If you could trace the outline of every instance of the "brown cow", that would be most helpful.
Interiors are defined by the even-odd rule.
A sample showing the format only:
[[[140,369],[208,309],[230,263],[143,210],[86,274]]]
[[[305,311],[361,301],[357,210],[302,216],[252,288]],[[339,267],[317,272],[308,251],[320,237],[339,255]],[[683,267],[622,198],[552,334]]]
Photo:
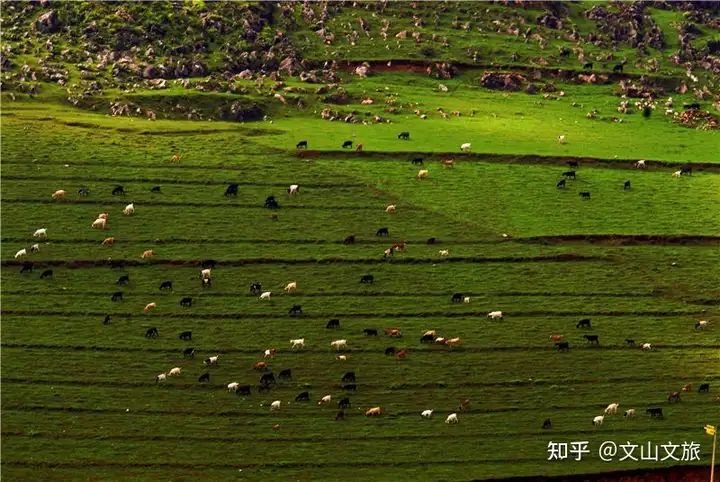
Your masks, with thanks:
[[[258,361],[253,364],[253,369],[258,371],[265,370],[269,367],[268,363],[263,361]]]
[[[555,342],[559,342],[563,340],[565,336],[561,335],[551,335],[550,338],[551,341]]]
[[[394,328],[386,328],[384,331],[386,335],[390,336],[391,337],[402,337],[402,333],[400,329]]]
[[[405,359],[407,357],[408,351],[407,349],[401,349],[395,353],[395,356],[397,360]]]
[[[356,148],[356,152],[361,152],[363,149],[363,144],[357,144]]]

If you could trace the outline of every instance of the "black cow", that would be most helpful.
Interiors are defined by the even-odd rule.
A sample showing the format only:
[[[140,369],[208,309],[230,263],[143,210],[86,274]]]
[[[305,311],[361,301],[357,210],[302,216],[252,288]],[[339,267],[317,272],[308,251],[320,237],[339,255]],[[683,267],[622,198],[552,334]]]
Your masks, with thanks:
[[[369,336],[378,336],[378,332],[377,329],[371,328],[367,328],[363,330],[364,335]]]
[[[570,171],[566,171],[562,173],[562,176],[566,178],[573,179],[573,180],[576,179],[576,171],[572,170]]]
[[[556,185],[556,188],[561,189],[566,187],[566,181],[567,180],[563,179],[559,181],[558,181]]]
[[[239,385],[236,391],[236,395],[247,395],[247,396],[251,395],[251,389],[250,385]]]
[[[626,190],[630,190],[631,188],[631,182],[628,180],[624,182],[623,189]]]
[[[342,398],[338,403],[338,407],[342,409],[349,408],[351,407],[351,403],[349,398]]]
[[[422,336],[420,340],[420,343],[433,343],[434,341],[434,336],[431,334],[426,334]]]
[[[189,358],[194,358],[195,350],[193,347],[190,347],[183,350],[183,356]]]
[[[355,372],[351,371],[350,372],[346,372],[343,376],[341,380],[343,382],[353,382],[353,384],[356,380]]]
[[[151,193],[160,193],[161,191],[161,187],[159,186],[153,186],[150,190]]]
[[[423,158],[413,158],[411,161],[412,164],[415,165],[423,165],[424,161]]]
[[[112,195],[124,195],[126,194],[123,186],[119,185],[112,190]]]
[[[559,342],[555,343],[555,347],[559,350],[557,351],[569,351],[570,347],[568,342]]]
[[[296,145],[296,149],[298,149],[302,148],[307,149],[308,145],[308,141],[306,140],[300,140]]]
[[[309,392],[305,391],[300,393],[295,397],[295,401],[298,402],[308,401],[310,400],[310,396]]]
[[[180,306],[185,307],[191,307],[193,302],[193,299],[190,297],[185,297],[180,300]]]
[[[579,167],[579,163],[577,161],[571,160],[572,161],[567,161],[566,163],[569,167],[573,168],[577,168]]]
[[[162,290],[167,289],[172,290],[172,281],[168,280],[164,280],[160,285],[159,289]]]
[[[265,201],[264,206],[265,207],[269,209],[278,209],[279,205],[275,197],[273,196],[268,196]]]
[[[458,303],[462,303],[464,298],[464,295],[461,293],[456,293],[452,295],[451,302],[456,304]]]
[[[267,386],[271,384],[276,384],[276,380],[274,375],[271,371],[271,373],[266,373],[261,376],[260,383],[262,385]]]
[[[376,232],[376,236],[389,236],[389,231],[387,227],[380,227]]]
[[[349,383],[351,384],[342,384],[341,387],[342,390],[352,391],[356,391],[357,389],[357,385],[353,383]]]
[[[599,336],[597,335],[583,335],[584,338],[590,343],[599,344]]]
[[[116,282],[116,284],[121,285],[127,285],[130,281],[129,275],[121,275]]]
[[[543,422],[542,429],[551,429],[552,427],[552,423],[550,417]]]
[[[289,309],[288,314],[292,316],[299,315],[303,313],[301,305],[294,305]]]
[[[210,268],[215,268],[217,264],[218,263],[214,260],[210,259],[206,260],[203,260],[201,263],[201,267],[205,269]]]
[[[433,245],[437,243],[438,242],[436,238],[434,237],[430,237],[432,238],[428,238],[428,240],[426,242],[427,245]]]
[[[576,323],[576,328],[591,328],[591,319],[585,318],[587,319],[583,319],[579,320],[577,324]]]
[[[681,168],[680,173],[681,171],[681,175],[692,175],[692,167],[688,167],[690,166]]]
[[[89,196],[90,192],[91,191],[87,188],[83,188],[85,187],[78,189],[78,195],[82,197],[86,197]]]
[[[122,301],[123,299],[123,292],[119,291],[120,292],[115,292],[111,297],[111,301]]]
[[[192,339],[192,331],[184,331],[179,334],[179,339],[185,341],[193,340]]]
[[[291,380],[292,378],[292,373],[291,369],[285,369],[280,371],[278,375],[278,379],[283,380]]]
[[[51,278],[53,277],[53,270],[49,269],[44,271],[43,271],[40,276],[40,279]]]
[[[700,108],[700,104],[698,103],[689,103],[683,105],[684,109],[695,110],[699,109]]]
[[[394,347],[387,347],[384,352],[385,355],[390,356],[388,355],[393,355],[396,353],[397,349]]]
[[[340,324],[340,323],[339,319],[332,319],[327,322],[326,327],[328,329],[332,329],[339,328]]]
[[[19,273],[32,272],[34,264],[33,263],[29,261],[24,261],[22,267]]]
[[[343,244],[347,244],[346,245],[350,244],[354,244],[356,239],[354,235],[349,235],[343,240]]]
[[[623,64],[616,64],[613,68],[613,72],[616,73],[622,73],[624,68]]]
[[[360,283],[367,284],[373,284],[374,282],[374,276],[372,275],[363,275],[360,280]]]
[[[587,62],[583,64],[583,69],[587,69],[592,70],[593,68],[593,63],[591,62]]]
[[[210,373],[207,373],[207,372],[199,376],[198,381],[200,383],[209,382],[210,380]]]
[[[663,413],[662,408],[652,407],[654,408],[649,408],[645,411],[650,415],[651,418],[663,418]]]
[[[345,148],[352,148],[353,142],[354,141],[348,140],[347,140],[343,142],[342,146],[343,150]]]
[[[257,295],[261,294],[262,290],[262,286],[260,282],[255,282],[250,285],[250,293],[253,295]]]
[[[709,383],[704,383],[699,386],[698,393],[709,393],[710,387]]]
[[[112,318],[111,319],[111,314],[110,316],[109,314],[105,316],[103,320],[103,324],[105,325],[109,324]]]
[[[239,184],[237,183],[233,183],[229,184],[225,191],[224,196],[228,197],[231,196],[237,196],[238,192]]]
[[[405,140],[409,140],[410,136],[410,133],[406,131],[402,132],[396,137],[399,139]]]
[[[159,335],[158,329],[155,327],[151,327],[146,330],[145,337],[150,338],[157,338]]]
[[[590,199],[591,197],[591,193],[586,191],[584,192],[579,192],[579,196],[584,199]]]
[[[630,346],[635,346],[635,340],[633,339],[625,339],[625,343]]]

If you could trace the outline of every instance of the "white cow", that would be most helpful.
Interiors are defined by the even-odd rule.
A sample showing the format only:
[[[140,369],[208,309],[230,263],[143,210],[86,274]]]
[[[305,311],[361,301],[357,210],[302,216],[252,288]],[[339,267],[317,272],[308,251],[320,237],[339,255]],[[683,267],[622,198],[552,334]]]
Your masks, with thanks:
[[[237,382],[232,382],[227,385],[227,391],[230,392],[237,392],[239,385],[239,383]]]
[[[471,148],[471,143],[463,143],[460,147],[460,149],[464,152],[469,152]]]
[[[626,418],[630,418],[635,417],[636,413],[636,410],[634,409],[629,409],[625,411],[624,416]]]
[[[594,417],[592,422],[594,426],[598,426],[603,424],[604,419],[604,415],[601,415]]]
[[[280,400],[276,400],[271,403],[270,408],[271,411],[279,410],[281,406],[281,402]]]
[[[287,191],[289,195],[294,195],[298,193],[299,193],[299,185],[295,184],[291,185],[290,185]]]
[[[261,294],[259,298],[261,300],[269,300],[271,296],[271,292],[270,291],[266,291]]]
[[[501,311],[492,311],[487,314],[487,317],[491,319],[498,319],[503,320],[503,312]]]
[[[18,251],[17,251],[14,257],[16,259],[27,256],[27,250],[24,248]]]
[[[471,299],[471,298],[466,296],[466,297],[463,298],[463,303],[468,304],[470,303]]]
[[[303,338],[299,338],[301,339],[291,339],[290,342],[292,346],[290,347],[293,349],[300,348],[304,348],[305,344],[304,345],[305,339]]]
[[[419,170],[417,177],[419,179],[424,179],[428,177],[429,175],[429,170],[423,169],[424,170]]]
[[[332,341],[330,345],[338,351],[339,351],[344,348],[347,348],[347,340],[345,339],[342,339],[338,340]]]
[[[672,173],[672,177],[676,177],[677,178],[681,177],[682,173],[683,172],[679,170]]]
[[[129,215],[127,216],[134,214],[134,203],[130,203],[124,208],[123,213],[125,215]]]
[[[182,370],[180,367],[174,367],[176,368],[172,368],[168,373],[168,376],[178,376],[181,374]]]
[[[297,282],[293,281],[294,282],[290,282],[284,287],[284,291],[289,293],[297,290]]]
[[[318,403],[318,405],[325,405],[331,402],[332,398],[331,395],[324,395]]]
[[[47,229],[45,228],[39,228],[41,229],[37,229],[33,234],[33,238],[37,238],[47,239]]]
[[[92,223],[91,227],[95,229],[102,229],[102,230],[106,229],[107,221],[107,219],[103,218],[98,218]]]
[[[647,351],[652,350],[652,346],[651,343],[643,343],[641,347],[641,349]]]
[[[427,409],[421,412],[421,417],[425,418],[429,418],[428,419],[432,417],[433,410],[431,409]]]
[[[442,257],[448,257],[449,255],[449,250],[439,250],[439,255]]]
[[[156,380],[156,384],[157,382],[166,381],[167,375],[164,373],[160,373],[162,374],[157,375]]]
[[[605,412],[606,415],[613,414],[617,414],[617,411],[619,407],[619,403],[615,402],[610,404],[606,407]]]
[[[457,413],[450,413],[452,414],[448,415],[445,421],[446,424],[455,424],[459,423]]]

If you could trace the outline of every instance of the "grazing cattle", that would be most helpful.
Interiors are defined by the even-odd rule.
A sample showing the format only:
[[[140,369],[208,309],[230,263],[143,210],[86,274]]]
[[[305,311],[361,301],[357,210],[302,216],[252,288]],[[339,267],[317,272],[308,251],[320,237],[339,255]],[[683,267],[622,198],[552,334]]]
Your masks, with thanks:
[[[155,256],[155,254],[154,250],[150,249],[143,252],[141,256],[141,259],[147,259]]]
[[[503,312],[501,311],[492,311],[487,314],[486,317],[495,320],[493,319],[498,319],[503,320],[504,318]]]
[[[114,237],[107,237],[109,238],[105,238],[101,243],[102,246],[110,246],[114,245],[115,239]]]
[[[168,376],[178,376],[181,374],[182,370],[180,367],[174,367],[176,368],[172,368],[168,373]]]
[[[237,196],[238,192],[239,184],[237,183],[232,183],[227,186],[227,187],[224,193],[225,198],[226,197],[233,196]]]
[[[456,304],[462,302],[464,298],[464,295],[461,293],[455,293],[451,298],[451,302]]]
[[[300,393],[295,397],[295,401],[298,402],[303,402],[308,401],[310,400],[310,396],[309,392],[305,391]]]
[[[457,413],[452,413],[448,415],[445,421],[446,424],[457,424],[459,423],[459,419],[458,418]]]
[[[49,269],[44,271],[43,271],[40,276],[40,279],[52,278],[54,273],[53,274],[53,270]]]
[[[159,332],[157,328],[155,327],[151,327],[146,330],[145,337],[148,338],[156,338],[159,336]]]
[[[291,339],[290,341],[292,350],[293,349],[304,348],[305,346],[305,341],[304,337],[299,339]]]
[[[288,293],[293,292],[297,290],[297,282],[289,282],[283,289],[284,289],[284,291]]]
[[[558,135],[558,140],[559,144],[566,144],[566,136],[564,135],[560,135],[559,137]]]
[[[623,71],[623,64],[616,64],[613,68],[613,73],[622,73]]]
[[[354,141],[348,140],[347,140],[343,142],[342,147],[343,149],[348,148],[352,148],[353,142]]]
[[[357,389],[357,385],[353,383],[349,383],[351,384],[342,384],[341,387],[342,390],[351,391],[356,391]]]
[[[291,184],[287,190],[287,191],[289,195],[295,195],[299,193],[299,185],[295,184]]]
[[[161,191],[161,187],[159,186],[153,186],[150,190],[151,193],[160,193]]]
[[[115,292],[111,297],[111,301],[122,301],[123,299],[123,292],[119,291],[120,292]]]
[[[671,392],[668,397],[668,402],[671,403],[676,403],[681,401],[680,393],[678,392]]]
[[[195,353],[195,349],[192,347],[190,347],[183,350],[183,357],[190,358],[194,358]]]
[[[631,188],[631,182],[628,180],[626,180],[623,185],[623,189],[626,190],[630,190]]]
[[[449,250],[445,249],[443,250],[439,250],[438,253],[441,257],[448,257],[449,255]]]
[[[381,227],[383,228],[379,228],[376,232],[376,236],[389,236],[389,231],[387,227]]]
[[[193,298],[189,297],[185,297],[180,300],[180,306],[185,307],[191,307],[193,302]]]
[[[599,336],[597,335],[583,335],[583,336],[586,340],[588,342],[592,344],[599,344]]]
[[[378,332],[377,329],[369,328],[363,329],[364,336],[378,336]]]
[[[695,329],[704,329],[707,327],[709,322],[706,320],[700,320],[702,321],[698,321],[695,325]]]
[[[354,235],[350,235],[343,239],[343,244],[347,245],[352,244],[354,244],[356,239]]]
[[[345,339],[339,339],[341,340],[336,340],[331,342],[330,345],[331,347],[337,349],[335,350],[339,351],[342,349],[347,348],[347,340]]]
[[[325,405],[330,403],[332,399],[331,395],[326,395],[322,397],[318,403],[318,405]]]
[[[112,195],[124,195],[126,194],[123,186],[119,185],[112,190]]]
[[[709,383],[703,383],[699,386],[698,393],[709,393],[710,387]]]
[[[280,371],[278,375],[278,379],[283,380],[291,380],[292,378],[292,373],[291,369],[285,369]]]
[[[227,391],[230,392],[236,392],[239,386],[239,383],[237,382],[232,382],[227,385]]]
[[[384,353],[386,356],[395,355],[397,351],[398,350],[394,347],[387,347],[384,352]]]
[[[629,409],[625,411],[623,417],[627,419],[628,418],[632,418],[636,416],[636,410],[634,409]]]
[[[261,300],[270,300],[271,296],[271,292],[270,291],[266,291],[261,294],[259,298]]]
[[[210,357],[203,361],[203,364],[207,366],[216,366],[218,365],[219,355],[214,356]]]
[[[471,149],[471,143],[464,143],[462,144],[461,144],[460,148],[462,152],[469,152]]]
[[[116,284],[121,285],[127,285],[130,281],[129,275],[122,275],[124,276],[120,276],[116,282]]]
[[[407,358],[408,352],[408,350],[406,349],[400,349],[402,350],[398,350],[395,354],[395,358],[398,360],[404,359]]]
[[[47,239],[47,228],[41,228],[36,230],[33,234],[33,238]]]
[[[651,343],[643,343],[641,347],[641,349],[647,351],[652,350],[652,346]]]
[[[134,203],[131,203],[127,205],[126,206],[123,210],[123,214],[127,216],[134,214],[135,210],[134,207]]]
[[[568,342],[557,342],[559,343],[555,343],[555,347],[559,350],[557,351],[569,351],[570,347]]]
[[[24,261],[21,269],[19,273],[32,272],[34,264],[32,262],[26,261],[25,263]],[[16,257],[17,259],[17,254]]]
[[[405,140],[409,140],[410,136],[410,133],[406,131],[402,132],[396,137],[399,139]]]
[[[603,424],[604,419],[604,415],[600,415],[593,418],[592,423],[594,426],[598,426]]]
[[[275,377],[273,373],[266,373],[261,376],[260,383],[263,386],[268,386],[271,384],[275,384],[277,383]]]
[[[360,280],[360,283],[367,284],[373,284],[374,282],[374,276],[372,275],[363,275]]]
[[[576,171],[572,170],[570,171],[566,171],[562,173],[562,175],[563,177],[575,180],[576,178]]]
[[[635,168],[640,169],[644,169],[648,166],[646,166],[646,161],[644,160],[637,160],[633,165]]]
[[[617,411],[619,407],[619,403],[615,402],[610,404],[609,404],[606,408],[604,412],[606,415],[614,414],[612,415],[617,414]]]
[[[57,190],[51,195],[52,199],[58,200],[60,199],[64,199],[66,194],[66,191],[62,190]]]
[[[179,334],[179,339],[184,341],[188,341],[192,340],[192,331],[184,331]]]
[[[630,346],[635,346],[635,340],[633,339],[625,339],[625,343]]]
[[[576,323],[576,328],[591,328],[591,319],[586,319],[588,318],[579,320],[577,324]]]
[[[425,334],[421,336],[420,343],[433,343],[435,338],[436,337],[432,334]]]
[[[394,204],[390,204],[385,208],[385,212],[389,214],[394,214],[396,211],[396,205]]]
[[[79,188],[78,191],[78,195],[82,197],[86,197],[89,196],[90,192],[91,191],[87,188]]]
[[[264,206],[265,207],[269,209],[277,209],[280,207],[278,202],[277,201],[274,196],[268,196],[265,201]]]
[[[306,140],[300,140],[296,145],[296,149],[300,149],[302,148],[307,149],[308,145],[308,141]]]
[[[411,160],[411,164],[416,165],[423,165],[424,163],[424,162],[423,158],[414,158]]]
[[[345,408],[349,408],[351,407],[351,403],[349,398],[342,398],[338,403],[338,408],[345,409]]]
[[[389,336],[392,337],[402,337],[402,333],[400,329],[394,328],[386,328],[388,329],[384,329],[384,333]]]
[[[164,373],[162,373],[156,376],[156,383],[161,382],[162,380],[162,382],[166,381],[167,377],[168,376]]]
[[[351,372],[347,372],[342,376],[341,381],[344,382],[356,382],[356,377],[354,371],[349,371]]]
[[[95,229],[100,229],[105,230],[107,225],[107,219],[103,218],[98,218],[92,223],[91,227]]]
[[[148,313],[153,310],[157,307],[157,304],[155,302],[151,302],[146,305],[143,310],[144,313]]]
[[[172,281],[168,280],[162,281],[159,287],[160,290],[165,290],[167,289],[172,290]]]
[[[419,170],[417,175],[417,179],[424,179],[428,177],[429,175],[429,170],[425,169],[421,170]]]
[[[205,383],[210,381],[210,373],[208,373],[206,372],[198,377],[198,382],[201,383]]]
[[[291,307],[288,312],[289,315],[294,316],[303,314],[302,308],[301,305],[296,304]]]
[[[372,416],[378,416],[382,414],[382,411],[381,407],[374,407],[369,409],[365,412],[365,416],[369,417]]]
[[[250,293],[253,295],[259,295],[262,291],[262,287],[261,283],[257,282],[255,282],[250,285]]]
[[[545,419],[541,428],[546,430],[552,428],[552,423],[550,418],[546,419]]]
[[[339,319],[332,319],[328,321],[326,325],[326,329],[332,329],[339,328],[340,324],[340,323]]]
[[[658,408],[652,407],[654,408],[649,408],[645,411],[650,415],[651,418],[663,418],[663,413],[662,408]]]
[[[558,181],[556,185],[556,188],[561,189],[566,187],[566,181],[567,180],[563,179],[559,181]]]
[[[421,412],[421,417],[423,418],[430,419],[432,416],[433,410],[431,409],[427,409]]]
[[[565,336],[561,335],[551,335],[550,338],[551,341],[555,342],[559,342],[563,340]]]
[[[674,177],[678,178],[682,175],[682,171],[679,170],[672,173],[672,177]]]

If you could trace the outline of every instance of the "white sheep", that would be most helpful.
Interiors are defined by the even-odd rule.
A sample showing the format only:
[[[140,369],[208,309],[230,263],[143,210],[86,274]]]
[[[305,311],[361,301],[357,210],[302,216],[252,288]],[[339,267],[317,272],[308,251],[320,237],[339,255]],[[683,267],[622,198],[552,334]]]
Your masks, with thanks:
[[[17,251],[14,257],[16,259],[27,256],[27,249],[24,248],[18,251]]]
[[[276,400],[271,403],[270,408],[271,411],[279,410],[281,406],[281,402],[280,400]]]
[[[606,415],[611,414],[616,414],[619,407],[619,403],[615,402],[610,404],[606,407],[605,412]]]
[[[463,143],[460,147],[461,151],[465,152],[469,152],[471,149],[471,143]]]
[[[237,392],[239,385],[239,383],[237,382],[232,382],[227,385],[227,391],[230,392]]]
[[[103,218],[98,218],[92,223],[91,227],[95,229],[100,229],[105,230],[106,228],[107,223],[107,219]]]
[[[318,403],[318,405],[325,405],[330,403],[332,399],[331,395],[324,395]]]
[[[67,191],[61,190],[56,190],[52,195],[52,199],[61,199],[65,198],[66,192]]]
[[[290,282],[284,287],[284,291],[288,293],[293,292],[297,290],[297,282],[292,281],[294,282]]]
[[[641,349],[647,351],[652,350],[652,346],[651,343],[643,343],[641,347]]]
[[[291,185],[290,185],[287,191],[289,195],[294,195],[299,193],[299,185],[295,184]]]
[[[438,252],[441,257],[448,257],[449,255],[449,250],[445,250],[447,249],[443,250],[439,250],[439,252]]]
[[[672,173],[672,177],[678,178],[681,177],[682,173],[683,172],[679,170]]]
[[[445,423],[448,424],[455,424],[459,423],[457,413],[452,413],[446,418]]]
[[[604,419],[604,415],[601,415],[594,417],[592,422],[594,426],[598,426],[603,424]]]
[[[561,144],[566,144],[566,137],[565,135],[561,135],[559,136],[558,137],[558,142]]]
[[[270,291],[266,291],[261,294],[259,298],[261,300],[269,300],[271,297],[271,293]]]
[[[428,419],[432,417],[433,410],[431,409],[427,409],[423,411],[422,410],[421,417],[426,418]]]
[[[292,346],[290,347],[293,349],[300,348],[304,348],[305,346],[305,341],[304,337],[299,339],[291,339],[290,342]]]
[[[338,351],[344,348],[347,348],[347,340],[345,339],[339,339],[341,340],[336,340],[331,342],[330,344],[332,348],[334,348]]]
[[[394,204],[390,204],[385,208],[385,212],[389,214],[392,214],[396,212],[396,205]]]
[[[36,238],[47,239],[47,229],[45,228],[39,228],[41,229],[37,229],[33,234],[33,237]]]
[[[135,210],[134,205],[134,203],[129,203],[123,210],[123,214],[128,216],[134,214]]]
[[[416,177],[419,179],[424,179],[428,177],[429,175],[429,170],[425,169],[421,170],[419,170],[418,173]]]
[[[491,319],[498,319],[503,320],[503,312],[501,311],[492,311],[487,314],[487,317]]]
[[[156,379],[156,383],[163,381],[166,381],[167,375],[164,373],[160,373],[162,374],[157,375]]]
[[[180,367],[174,367],[169,371],[167,375],[170,376],[178,376],[181,374],[182,370]]]

